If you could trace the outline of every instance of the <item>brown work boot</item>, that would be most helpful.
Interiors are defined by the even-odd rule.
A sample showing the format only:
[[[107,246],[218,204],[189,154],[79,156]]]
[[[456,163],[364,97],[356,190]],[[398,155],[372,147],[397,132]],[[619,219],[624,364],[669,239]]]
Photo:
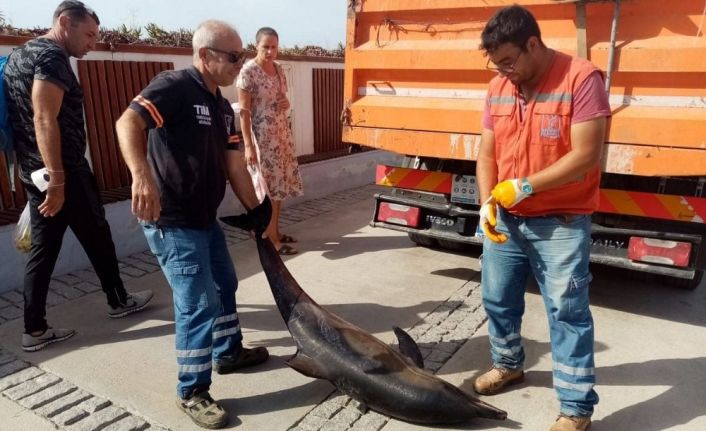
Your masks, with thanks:
[[[555,423],[550,429],[549,431],[585,431],[589,429],[591,422],[590,417],[578,416],[571,416],[563,414],[560,414]]]
[[[520,383],[524,380],[524,373],[522,369],[510,369],[494,366],[488,371],[477,378],[474,382],[473,386],[476,393],[483,395],[493,395],[498,393],[505,387],[509,385]]]

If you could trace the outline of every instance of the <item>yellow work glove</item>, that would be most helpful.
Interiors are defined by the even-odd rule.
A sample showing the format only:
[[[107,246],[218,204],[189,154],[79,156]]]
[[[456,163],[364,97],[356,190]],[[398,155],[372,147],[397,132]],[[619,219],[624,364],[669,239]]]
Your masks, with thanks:
[[[491,192],[492,196],[498,204],[507,209],[511,208],[532,194],[532,186],[524,178],[524,184],[522,179],[512,179],[503,181],[496,185]],[[524,192],[523,187],[528,190]]]
[[[508,238],[505,234],[501,233],[496,230],[497,220],[497,212],[496,203],[493,197],[491,195],[480,208],[479,215],[479,225],[482,229],[483,235],[492,241],[498,243],[504,243]]]

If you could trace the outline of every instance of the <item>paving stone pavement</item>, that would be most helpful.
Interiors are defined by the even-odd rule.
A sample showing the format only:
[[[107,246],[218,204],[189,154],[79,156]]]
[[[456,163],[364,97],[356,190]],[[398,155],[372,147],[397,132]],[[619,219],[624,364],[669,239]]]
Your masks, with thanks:
[[[88,392],[61,378],[17,357],[0,347],[0,394],[53,423],[56,428],[74,431],[143,431],[166,431],[168,430],[118,406],[110,401]],[[476,331],[486,320],[481,307],[479,280],[471,280],[407,332],[417,341],[428,369],[436,373],[445,363]],[[376,412],[366,411],[354,400],[333,390],[326,400],[316,406],[289,429],[296,431],[330,431],[339,430],[368,431],[381,429],[391,419]],[[281,224],[286,226],[368,199],[382,188],[374,185],[366,185],[282,209]],[[96,274],[91,267],[67,274],[55,276],[51,281],[47,306],[51,307],[101,290]],[[121,276],[127,280],[141,277],[160,270],[155,257],[147,250],[119,259]],[[22,317],[23,297],[19,289],[0,294],[0,324]],[[242,230],[223,225],[227,243],[231,245],[250,239],[250,235]]]

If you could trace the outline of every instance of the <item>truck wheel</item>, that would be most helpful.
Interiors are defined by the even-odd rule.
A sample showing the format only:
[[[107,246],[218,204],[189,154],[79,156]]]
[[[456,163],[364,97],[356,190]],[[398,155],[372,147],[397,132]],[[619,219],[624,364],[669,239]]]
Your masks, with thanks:
[[[679,289],[692,290],[696,289],[701,283],[703,276],[703,270],[697,270],[693,279],[686,279],[668,276],[666,275],[656,275],[651,273],[638,271],[628,271],[627,273],[631,280],[650,282],[650,284],[661,285]]]
[[[471,244],[464,243],[451,240],[446,240],[438,239],[439,245],[442,249],[454,252],[465,253],[473,250],[479,248]]]
[[[408,233],[409,239],[416,244],[420,246],[427,247],[436,247],[437,243],[435,239],[421,234],[413,233]]]
[[[703,278],[703,270],[696,270],[695,274],[693,279],[683,279],[671,277],[668,278],[669,285],[680,288],[688,290],[693,290],[697,288],[700,284]]]

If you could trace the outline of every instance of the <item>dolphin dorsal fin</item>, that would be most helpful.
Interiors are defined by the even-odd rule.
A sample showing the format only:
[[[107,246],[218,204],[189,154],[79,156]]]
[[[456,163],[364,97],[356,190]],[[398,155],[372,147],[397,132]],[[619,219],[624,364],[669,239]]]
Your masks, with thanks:
[[[295,370],[309,377],[316,378],[328,379],[326,372],[322,368],[319,363],[314,360],[310,357],[298,351],[296,354],[286,361],[286,364]]]
[[[393,326],[394,333],[397,337],[399,345],[399,349],[401,353],[413,361],[417,367],[424,368],[423,358],[417,343],[413,340],[411,336],[399,327]]]

